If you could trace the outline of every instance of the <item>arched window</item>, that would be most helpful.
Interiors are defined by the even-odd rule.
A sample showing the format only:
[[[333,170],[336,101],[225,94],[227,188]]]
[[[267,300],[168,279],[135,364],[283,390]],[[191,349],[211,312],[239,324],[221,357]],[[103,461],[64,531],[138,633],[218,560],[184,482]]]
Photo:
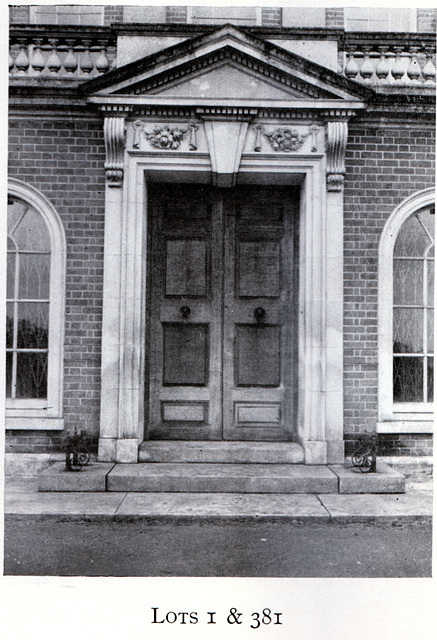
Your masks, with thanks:
[[[65,238],[61,222],[51,203],[35,189],[17,180],[10,180],[8,192],[7,296],[6,341],[6,424],[7,428],[50,429],[62,429],[62,386],[63,330],[65,276]]]
[[[434,259],[435,225],[434,191],[430,189],[416,194],[402,203],[388,220],[381,238],[379,262],[379,432],[429,432],[432,424],[434,373]]]

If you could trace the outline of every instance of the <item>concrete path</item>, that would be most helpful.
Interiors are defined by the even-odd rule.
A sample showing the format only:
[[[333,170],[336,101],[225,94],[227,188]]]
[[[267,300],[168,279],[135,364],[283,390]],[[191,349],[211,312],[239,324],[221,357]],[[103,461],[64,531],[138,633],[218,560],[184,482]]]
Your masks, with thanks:
[[[286,494],[184,493],[66,492],[46,493],[37,491],[37,477],[5,477],[5,515],[62,516],[73,519],[81,518],[102,519],[164,518],[229,519],[277,519],[319,521],[389,521],[430,519],[432,514],[432,480],[408,481],[406,494]]]

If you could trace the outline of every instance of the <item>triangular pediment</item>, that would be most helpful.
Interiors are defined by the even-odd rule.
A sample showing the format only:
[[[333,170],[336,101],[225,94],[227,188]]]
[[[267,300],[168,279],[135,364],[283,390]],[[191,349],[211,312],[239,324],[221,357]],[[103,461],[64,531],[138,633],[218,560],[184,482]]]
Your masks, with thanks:
[[[288,100],[316,100],[363,101],[371,95],[371,90],[336,73],[273,44],[255,37],[233,26],[227,25],[212,32],[190,39],[114,70],[83,84],[83,89],[88,95],[113,97],[130,96],[158,96],[163,98],[224,99],[236,99],[245,101],[262,100],[270,102]]]
[[[164,85],[157,90],[150,90],[148,94],[171,97],[216,98],[274,100],[285,100],[291,97],[302,98],[302,94],[297,88],[293,90],[291,87],[282,85],[273,78],[266,79],[256,72],[252,72],[237,64],[227,61],[198,74],[190,74],[182,80],[170,82]]]

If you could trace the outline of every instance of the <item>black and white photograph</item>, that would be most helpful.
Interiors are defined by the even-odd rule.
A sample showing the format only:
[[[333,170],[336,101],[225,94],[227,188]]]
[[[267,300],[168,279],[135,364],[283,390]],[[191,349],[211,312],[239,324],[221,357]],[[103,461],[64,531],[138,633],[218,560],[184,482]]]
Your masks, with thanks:
[[[4,577],[321,579],[374,579],[432,578],[432,517],[435,188],[436,7],[417,5],[356,6],[219,4],[208,5],[11,3],[8,11],[9,59],[7,206],[5,229],[6,308],[4,514]],[[180,628],[209,636],[210,629],[230,637],[293,637],[290,615],[271,599],[247,609],[235,599],[225,610],[173,607],[150,598],[144,606],[145,635]]]

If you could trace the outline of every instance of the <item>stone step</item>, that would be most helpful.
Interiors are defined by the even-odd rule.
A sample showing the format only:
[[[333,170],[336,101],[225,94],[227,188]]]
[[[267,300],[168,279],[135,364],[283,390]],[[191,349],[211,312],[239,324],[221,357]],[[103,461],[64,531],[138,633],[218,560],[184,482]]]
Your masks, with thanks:
[[[116,464],[107,476],[107,491],[118,492],[169,492],[254,493],[310,493],[338,493],[338,476],[326,466],[307,466],[299,464],[283,464],[187,463],[159,463]]]
[[[182,462],[193,463],[228,463],[249,464],[253,463],[268,464],[298,464],[304,462],[304,450],[298,443],[290,442],[278,442],[206,441],[146,441],[140,446],[139,455],[139,462],[174,463]]]

